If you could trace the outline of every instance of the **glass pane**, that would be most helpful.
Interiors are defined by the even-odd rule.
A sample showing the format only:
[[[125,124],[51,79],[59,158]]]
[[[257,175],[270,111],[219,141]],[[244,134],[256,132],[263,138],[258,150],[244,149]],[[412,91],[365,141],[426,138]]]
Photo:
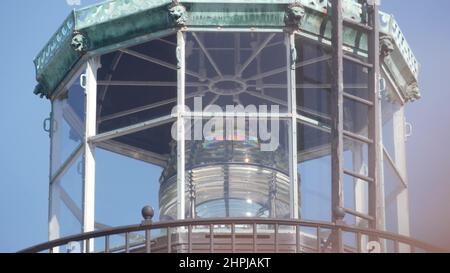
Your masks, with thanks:
[[[297,61],[296,74],[297,94],[296,96],[298,113],[309,118],[321,123],[330,124],[330,72],[330,54],[329,49],[305,38],[296,37],[296,48],[298,56]]]
[[[66,204],[61,201],[61,203],[59,209],[60,234],[60,238],[62,238],[73,235],[81,234],[82,232],[82,226],[80,221],[72,212],[66,205]]]
[[[367,105],[360,103],[350,99],[344,98],[344,130],[366,137],[368,137],[368,130],[369,108]]]
[[[366,215],[368,215],[368,182],[359,179],[348,175],[344,175],[344,207]],[[357,217],[347,213],[344,220],[347,223],[345,224],[356,225],[363,227],[367,227],[367,220]]]
[[[85,101],[84,88],[81,87],[80,81],[80,77],[84,70],[81,70],[73,79],[63,94],[53,101],[52,153],[52,174],[55,174],[62,165],[70,156],[82,142],[84,134],[85,118]]]
[[[368,68],[354,62],[344,59],[344,92],[358,97],[364,99],[369,100],[368,79],[368,72],[369,72]],[[353,56],[351,57],[359,59],[364,62],[367,62],[367,58],[357,57]]]
[[[107,54],[102,56],[102,67],[98,73],[98,101],[99,133],[113,130],[171,114],[173,108],[176,104],[177,84],[176,34],[156,40],[125,49]]]
[[[103,142],[99,146],[105,149],[96,149],[96,207],[95,216],[97,224],[97,228],[114,227],[124,225],[137,224],[142,221],[141,211],[144,206],[151,205],[155,210],[154,222],[160,220],[158,195],[159,187],[159,181],[162,171],[162,167],[150,163],[152,155],[140,148],[130,145],[128,146],[117,140],[104,144]]]
[[[401,114],[400,111],[404,111],[396,95],[394,95],[394,90],[392,85],[388,84],[386,92],[382,92],[382,100],[381,104],[382,108],[382,122],[383,140],[383,144],[390,156],[395,162],[397,155],[395,151],[395,127],[394,116]],[[402,123],[400,126],[404,126]]]
[[[186,142],[186,182],[188,191],[186,209],[188,218],[193,214],[198,218],[231,217],[260,217],[289,218],[290,214],[289,175],[288,122],[276,120],[265,121],[254,119],[235,119],[234,124],[228,122],[231,118],[224,120],[220,118],[212,120],[197,120],[203,130],[203,137],[195,141],[194,134],[196,121],[187,120],[187,128],[192,128],[190,140]],[[267,128],[269,140],[263,132],[263,128]],[[257,131],[252,130],[259,127]]]
[[[196,33],[186,33],[186,104],[193,111],[194,105],[193,97],[203,97],[203,107],[214,104],[224,108],[230,105],[256,106],[263,105],[277,105],[281,112],[287,112],[287,63],[285,43],[285,35],[280,33],[226,33],[198,32]],[[194,109],[198,112],[202,110]]]
[[[177,149],[176,143],[173,139],[171,134],[174,121],[160,126],[112,139],[98,144],[99,150],[96,157],[97,169],[97,200],[102,203],[96,207],[97,219],[108,225],[136,224],[142,220],[141,209],[148,204],[153,207],[155,211],[154,221],[176,219],[176,186],[169,197],[165,197],[159,193],[165,190],[159,183],[168,177],[176,180],[177,160],[176,155]],[[121,214],[115,218],[110,212],[111,200],[120,200],[113,206]],[[174,201],[169,203],[166,198]]]
[[[300,207],[300,214],[302,219],[313,220],[331,221],[331,142],[329,133],[314,127],[302,124],[298,124],[297,131],[298,136],[297,140],[298,150],[298,166],[299,186],[301,194]]]
[[[83,156],[79,156],[77,160],[73,163],[62,177],[58,180],[54,181],[56,194],[54,195],[58,197],[55,203],[60,230],[60,237],[64,237],[81,233],[82,210],[83,176],[83,166],[84,160]]]
[[[344,138],[344,169],[368,177],[368,169],[369,163],[368,161],[369,145],[365,143],[346,138]]]
[[[405,189],[400,179],[395,171],[393,166],[391,165],[386,157],[384,157],[384,167],[383,171],[384,175],[385,205],[386,229],[387,231],[397,233],[398,231],[398,219],[397,198],[398,194]]]

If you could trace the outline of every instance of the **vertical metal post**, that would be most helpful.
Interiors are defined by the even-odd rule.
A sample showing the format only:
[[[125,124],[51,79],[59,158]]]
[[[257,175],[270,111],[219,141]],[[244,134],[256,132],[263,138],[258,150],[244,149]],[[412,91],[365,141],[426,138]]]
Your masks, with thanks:
[[[396,197],[397,215],[397,221],[398,233],[405,236],[410,236],[409,203],[408,183],[407,178],[406,161],[405,157],[406,153],[405,142],[405,119],[404,110],[403,106],[395,112],[393,116],[394,130],[395,163],[401,175],[406,187],[401,189]],[[399,252],[406,253],[410,252],[410,247],[404,244],[400,244]]]
[[[299,219],[299,190],[297,168],[297,112],[296,89],[296,58],[295,35],[291,33],[286,35],[287,64],[290,68],[288,71],[288,97],[289,111],[292,116],[290,120],[289,129],[290,127],[289,138],[289,163],[290,185],[290,198],[291,208],[290,215],[292,219]]]
[[[172,236],[171,229],[169,228],[167,228],[167,253],[172,253]]]
[[[214,253],[214,226],[212,225],[209,226],[210,240],[210,253]]]
[[[59,185],[56,184],[58,183],[50,183],[49,190],[49,214],[48,225],[49,223],[48,231],[48,235],[49,241],[55,240],[59,238],[60,236],[60,224],[58,215],[59,213],[60,207],[59,203],[60,205],[59,199],[60,201]],[[53,253],[59,253],[59,247],[53,249]]]
[[[180,29],[177,33],[177,47],[176,52],[178,63],[177,82],[177,99],[178,103],[177,112],[177,218],[181,220],[185,219],[185,125],[184,121],[185,103],[185,35]]]
[[[368,127],[369,135],[372,139],[374,143],[369,146],[369,177],[373,178],[374,182],[369,184],[369,215],[373,217],[373,220],[369,222],[369,227],[375,229],[380,228],[380,224],[378,221],[380,199],[378,198],[383,198],[379,193],[379,179],[380,181],[379,165],[381,161],[380,150],[380,122],[382,122],[378,119],[380,110],[380,94],[379,90],[380,74],[380,62],[379,27],[379,18],[378,1],[368,1],[368,13],[369,24],[373,30],[369,32],[368,49],[369,61],[373,66],[369,71],[369,99],[373,104],[369,111],[369,125]],[[370,238],[371,241],[377,238]]]
[[[381,99],[379,105],[381,111],[378,111],[378,120],[380,124],[380,140],[379,138],[380,144],[378,148],[380,154],[380,158],[378,162],[379,166],[378,173],[379,171],[379,176],[377,181],[378,201],[379,202],[377,206],[378,208],[378,213],[377,217],[378,227],[381,230],[386,230],[386,210],[385,189],[384,184],[385,186],[384,175],[384,146],[382,143],[384,143],[382,129],[382,122]],[[387,252],[387,240],[380,240],[381,247],[383,254]]]
[[[253,253],[257,253],[257,238],[258,240],[257,235],[257,224],[255,223],[253,223],[253,230],[252,228],[253,234]]]
[[[83,224],[83,233],[95,231],[95,151],[95,147],[89,143],[89,138],[95,136],[97,127],[96,122],[97,113],[96,109],[97,103],[97,71],[100,66],[100,57],[90,58],[87,64],[86,72],[85,109],[85,118],[86,120],[85,124],[84,147],[84,172],[83,195],[83,218],[82,216]],[[84,252],[89,252],[94,250],[94,240],[89,240],[84,243]]]
[[[61,130],[55,130],[54,125],[57,117],[62,117],[62,111],[61,107],[55,107],[55,103],[59,103],[57,98],[56,100],[52,102],[51,125],[51,129],[50,134],[51,138],[50,149],[50,158],[49,181],[49,199],[48,232],[48,237],[49,241],[51,241],[60,238],[60,225],[58,216],[60,208],[59,207],[60,201],[59,186],[55,182],[57,181],[52,181],[52,176],[56,168],[55,166],[60,163],[60,157],[59,153],[55,153],[55,147],[60,147],[61,143]],[[59,248],[54,248],[52,253],[59,253]]]
[[[151,229],[149,228],[145,230],[145,245],[146,253],[150,253],[152,252],[151,247]],[[170,236],[170,233],[168,233],[168,236]],[[169,242],[168,243],[169,245]]]
[[[332,44],[333,48],[332,65],[332,83],[331,106],[332,127],[331,134],[331,145],[332,149],[331,153],[332,163],[332,202],[333,222],[339,222],[342,220],[343,198],[343,127],[343,27],[342,0],[334,0],[332,3]],[[343,252],[342,239],[342,233],[340,229],[335,229],[333,239],[333,252]]]

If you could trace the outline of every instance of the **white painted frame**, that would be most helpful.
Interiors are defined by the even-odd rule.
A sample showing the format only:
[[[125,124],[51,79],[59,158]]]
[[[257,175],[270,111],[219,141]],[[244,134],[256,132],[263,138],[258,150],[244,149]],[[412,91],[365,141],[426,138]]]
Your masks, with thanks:
[[[86,82],[85,91],[86,96],[85,109],[86,121],[85,125],[84,146],[84,179],[83,183],[82,222],[83,233],[91,232],[95,230],[95,146],[89,142],[90,137],[95,136],[97,131],[97,71],[100,67],[100,57],[95,57],[88,60],[85,77]],[[88,253],[94,251],[94,240],[88,240],[83,245],[83,252]]]

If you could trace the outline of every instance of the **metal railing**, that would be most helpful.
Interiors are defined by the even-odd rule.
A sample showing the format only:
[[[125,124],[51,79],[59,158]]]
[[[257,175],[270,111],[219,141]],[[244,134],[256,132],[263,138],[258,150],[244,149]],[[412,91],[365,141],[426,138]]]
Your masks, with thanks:
[[[334,234],[341,234],[344,242],[344,252],[361,253],[374,251],[387,252],[444,252],[444,250],[422,242],[403,236],[387,232],[346,225],[323,222],[300,220],[290,220],[251,218],[230,218],[226,219],[201,219],[165,222],[156,223],[146,220],[142,224],[112,228],[66,237],[22,250],[18,253],[35,253],[46,252],[53,253],[55,249],[77,242],[81,245],[86,246],[85,252],[94,252],[89,249],[89,240],[104,239],[104,245],[96,252],[107,253],[210,253],[217,252],[240,253],[245,252],[249,253],[270,252],[276,253],[333,252],[332,243]],[[120,236],[124,239],[124,243],[117,247],[111,247],[110,243],[112,236]],[[145,233],[140,242],[130,242],[131,237],[137,238],[137,233]],[[152,237],[152,231],[163,231],[160,235]],[[379,245],[378,249],[373,246]]]

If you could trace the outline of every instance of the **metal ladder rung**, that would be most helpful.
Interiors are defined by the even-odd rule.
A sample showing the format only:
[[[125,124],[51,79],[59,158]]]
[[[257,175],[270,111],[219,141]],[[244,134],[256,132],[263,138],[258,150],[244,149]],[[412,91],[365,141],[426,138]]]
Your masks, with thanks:
[[[373,181],[374,183],[374,179],[370,177],[368,177],[364,175],[356,173],[352,171],[344,170],[344,174],[352,177],[355,178],[368,182],[372,183]]]
[[[369,32],[369,31],[373,31],[373,27],[371,27],[371,26],[356,22],[348,19],[344,19],[343,21],[344,25],[352,26],[357,28],[362,31]]]
[[[375,218],[371,216],[351,209],[345,208],[345,212],[352,215],[366,220],[373,221],[374,219]]]
[[[344,59],[360,65],[370,69],[373,68],[373,64],[368,63],[360,60],[354,57],[348,56],[349,55],[344,55]]]

